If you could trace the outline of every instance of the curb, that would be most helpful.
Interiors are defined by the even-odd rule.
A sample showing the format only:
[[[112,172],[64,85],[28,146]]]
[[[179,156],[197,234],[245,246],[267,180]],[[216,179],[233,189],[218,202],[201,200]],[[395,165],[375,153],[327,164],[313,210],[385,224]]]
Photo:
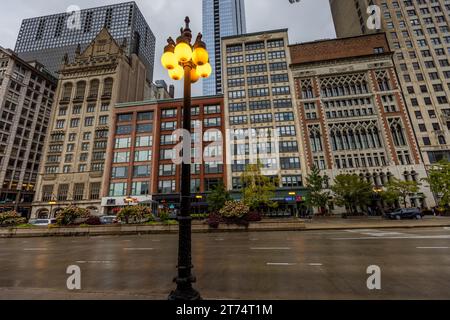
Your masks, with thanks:
[[[306,226],[306,227],[303,231],[316,231],[339,230],[347,230],[370,229],[403,229],[426,228],[439,228],[450,227],[450,223],[445,223],[447,224],[431,225],[400,225],[396,226],[390,225],[384,226],[364,225],[366,226],[346,226],[332,227],[334,226],[328,227],[310,227]]]
[[[166,226],[162,225],[148,226],[142,226],[122,225],[124,226],[112,227],[61,228],[41,229],[14,229],[0,230],[0,238],[25,238],[48,237],[84,237],[107,236],[145,235],[150,234],[176,234],[179,232],[178,225],[172,225]],[[219,229],[211,229],[208,225],[202,224],[196,224],[192,225],[192,233],[216,233],[239,232],[261,232],[284,231],[300,231],[305,230],[305,224],[303,220],[295,221],[271,222],[269,221],[252,224],[247,228],[233,225],[221,225]]]

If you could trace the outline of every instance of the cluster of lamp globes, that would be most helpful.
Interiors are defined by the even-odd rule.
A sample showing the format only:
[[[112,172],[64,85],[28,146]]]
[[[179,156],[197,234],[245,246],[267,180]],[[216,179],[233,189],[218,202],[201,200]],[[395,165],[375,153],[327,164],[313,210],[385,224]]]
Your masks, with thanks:
[[[212,68],[209,62],[209,55],[206,49],[206,45],[201,41],[196,41],[193,47],[185,41],[177,39],[177,45],[172,39],[168,39],[169,44],[165,48],[161,60],[163,67],[167,69],[171,79],[176,80],[181,80],[184,75],[184,67],[187,63],[191,66],[190,77],[191,83],[196,83],[201,78],[208,78],[212,72]]]

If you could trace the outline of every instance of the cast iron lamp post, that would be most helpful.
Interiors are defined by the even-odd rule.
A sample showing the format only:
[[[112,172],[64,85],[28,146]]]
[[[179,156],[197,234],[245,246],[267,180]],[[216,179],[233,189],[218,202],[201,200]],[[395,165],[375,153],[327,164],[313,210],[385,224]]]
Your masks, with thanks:
[[[180,80],[184,77],[183,131],[190,133],[191,127],[191,84],[196,82],[201,78],[206,78],[210,76],[212,69],[209,63],[209,57],[205,44],[202,40],[202,35],[199,33],[193,46],[191,45],[192,33],[189,27],[190,20],[187,16],[185,20],[186,26],[181,29],[181,33],[176,42],[171,38],[167,39],[168,44],[165,48],[161,60],[163,66],[169,70],[169,76],[174,80]],[[176,290],[171,292],[169,296],[169,300],[197,300],[201,299],[200,294],[194,289],[192,285],[196,280],[191,271],[192,267],[191,248],[191,225],[192,219],[190,214],[191,202],[190,181],[191,183],[191,167],[190,162],[185,164],[185,157],[183,156],[181,180],[181,205],[180,216],[178,217],[179,223],[178,274],[174,281],[177,285]],[[190,139],[183,139],[183,152],[188,152],[191,160],[191,146]]]

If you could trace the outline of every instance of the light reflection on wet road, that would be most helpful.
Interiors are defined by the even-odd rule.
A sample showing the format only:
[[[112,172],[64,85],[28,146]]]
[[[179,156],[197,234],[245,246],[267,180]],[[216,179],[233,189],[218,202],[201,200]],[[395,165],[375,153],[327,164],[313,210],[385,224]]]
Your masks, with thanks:
[[[204,298],[257,299],[450,299],[450,230],[441,228],[386,231],[374,230],[249,233],[193,234],[193,252],[194,272],[198,280],[196,287]],[[176,273],[175,265],[177,260],[177,235],[147,235],[140,236],[77,238],[0,239],[0,299],[17,298],[114,298],[113,294],[121,298],[165,298],[174,287],[171,281]],[[82,292],[72,293],[66,289],[66,267],[74,264],[80,266],[82,273]],[[382,291],[368,291],[366,284],[367,277],[366,270],[369,265],[379,265],[382,272]]]

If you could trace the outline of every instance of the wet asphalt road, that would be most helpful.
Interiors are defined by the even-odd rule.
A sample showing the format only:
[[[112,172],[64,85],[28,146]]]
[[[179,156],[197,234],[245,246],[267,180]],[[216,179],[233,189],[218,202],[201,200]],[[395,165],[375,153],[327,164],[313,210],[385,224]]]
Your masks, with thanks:
[[[355,230],[331,231],[193,234],[193,253],[194,273],[198,280],[195,286],[205,299],[450,299],[450,228],[431,228],[425,229]],[[174,287],[172,280],[176,273],[177,249],[177,235],[146,235],[137,236],[78,238],[56,238],[0,239],[0,299],[164,299]],[[82,291],[69,292],[66,287],[66,268],[70,265],[78,265],[81,269]],[[381,290],[368,290],[366,283],[368,276],[366,270],[369,265],[378,265],[381,269]]]

